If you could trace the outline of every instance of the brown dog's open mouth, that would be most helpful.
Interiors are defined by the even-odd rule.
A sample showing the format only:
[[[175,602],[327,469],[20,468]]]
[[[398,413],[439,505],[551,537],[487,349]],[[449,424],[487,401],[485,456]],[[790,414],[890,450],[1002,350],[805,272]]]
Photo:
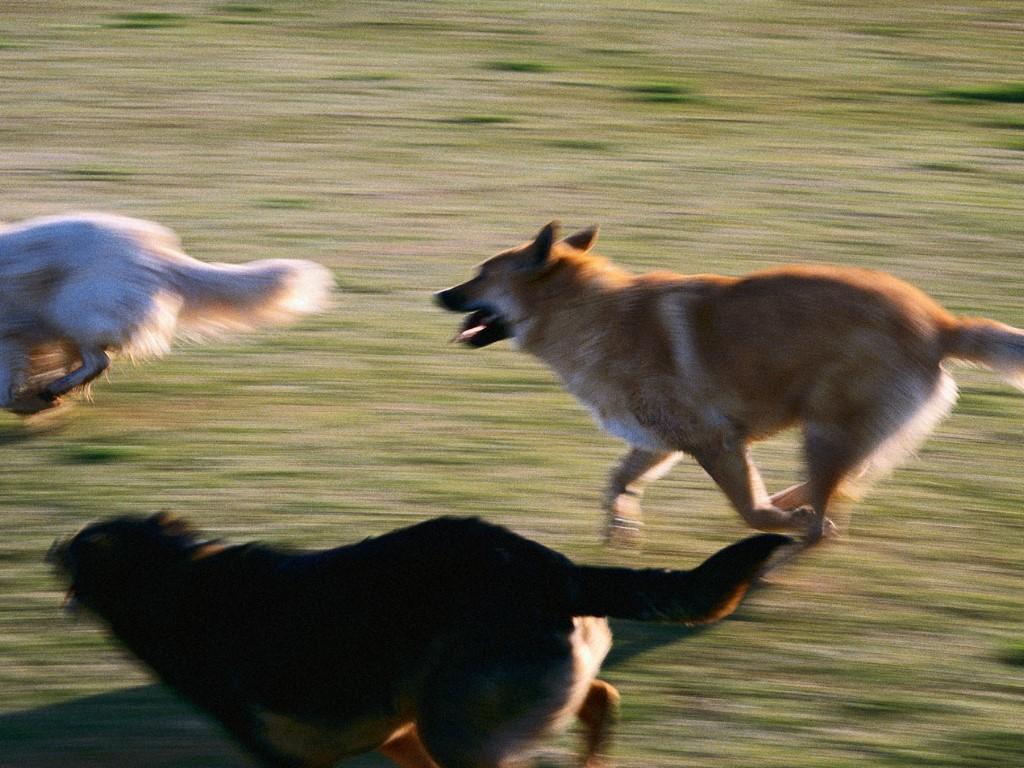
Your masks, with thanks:
[[[485,310],[479,310],[469,314],[463,324],[462,329],[453,340],[476,348],[480,348],[504,339],[510,336],[508,328],[500,316]]]

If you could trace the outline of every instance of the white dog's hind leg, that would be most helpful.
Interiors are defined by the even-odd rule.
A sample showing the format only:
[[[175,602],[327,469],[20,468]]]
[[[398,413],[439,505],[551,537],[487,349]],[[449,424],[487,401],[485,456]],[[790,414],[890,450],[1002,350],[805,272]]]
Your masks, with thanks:
[[[30,392],[25,389],[31,366],[29,351],[15,340],[9,338],[0,340],[0,407],[18,415],[27,416],[55,407],[55,401],[42,398],[35,392]]]
[[[19,344],[8,338],[0,340],[0,408],[9,409],[14,403],[18,394],[24,385],[26,372],[28,365],[28,356],[26,350]]]
[[[57,404],[55,398],[42,396],[40,392],[26,388],[32,374],[32,360],[29,351],[16,341],[9,339],[0,340],[0,408],[22,416],[28,416],[54,408]]]
[[[82,347],[79,351],[82,361],[82,365],[68,374],[48,384],[39,394],[42,399],[52,401],[73,389],[87,384],[98,376],[109,367],[110,361],[109,357],[102,348],[86,348]]]

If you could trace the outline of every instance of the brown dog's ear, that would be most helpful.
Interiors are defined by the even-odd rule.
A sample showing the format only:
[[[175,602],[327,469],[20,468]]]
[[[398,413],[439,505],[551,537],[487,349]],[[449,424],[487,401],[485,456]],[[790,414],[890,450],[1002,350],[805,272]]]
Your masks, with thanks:
[[[559,221],[551,221],[541,229],[533,241],[531,249],[532,250],[531,267],[539,267],[544,265],[550,257],[551,250],[557,237],[560,226]]]
[[[598,235],[599,227],[595,224],[566,237],[561,242],[575,249],[585,252],[589,251],[596,243]]]

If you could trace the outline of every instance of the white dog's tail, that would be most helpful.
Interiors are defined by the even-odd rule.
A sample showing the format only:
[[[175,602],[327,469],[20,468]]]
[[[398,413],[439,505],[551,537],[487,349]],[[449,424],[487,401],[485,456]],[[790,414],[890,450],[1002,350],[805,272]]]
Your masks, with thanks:
[[[178,313],[178,333],[186,337],[200,337],[219,334],[226,331],[245,330],[260,326],[284,323],[303,315],[319,311],[325,306],[333,281],[330,272],[321,265],[308,261],[284,259],[262,260],[239,265],[210,263],[181,258],[168,265],[170,282],[183,301]]]

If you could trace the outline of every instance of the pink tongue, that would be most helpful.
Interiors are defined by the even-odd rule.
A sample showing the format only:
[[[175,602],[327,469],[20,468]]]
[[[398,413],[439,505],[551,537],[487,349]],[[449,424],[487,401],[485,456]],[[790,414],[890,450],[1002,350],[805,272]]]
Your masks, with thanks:
[[[484,324],[480,324],[469,328],[465,329],[455,337],[454,341],[462,343],[468,341],[486,329],[488,327]]]

